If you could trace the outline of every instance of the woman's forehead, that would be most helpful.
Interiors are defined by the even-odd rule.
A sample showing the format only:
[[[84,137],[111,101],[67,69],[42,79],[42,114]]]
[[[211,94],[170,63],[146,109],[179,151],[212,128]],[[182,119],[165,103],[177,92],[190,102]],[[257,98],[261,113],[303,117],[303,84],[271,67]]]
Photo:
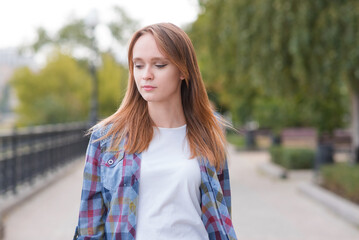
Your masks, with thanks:
[[[143,35],[138,39],[134,45],[133,50],[133,59],[144,58],[165,58],[165,56],[163,55],[158,47],[153,35],[148,33]]]

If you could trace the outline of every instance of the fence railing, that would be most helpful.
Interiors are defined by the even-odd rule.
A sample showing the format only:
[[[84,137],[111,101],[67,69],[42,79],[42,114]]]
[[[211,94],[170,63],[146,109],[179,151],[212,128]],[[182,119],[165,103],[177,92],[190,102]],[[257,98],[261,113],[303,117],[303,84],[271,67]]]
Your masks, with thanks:
[[[88,125],[84,123],[73,123],[69,124],[62,124],[39,126],[28,128],[23,128],[15,129],[9,132],[0,132],[0,195],[12,191],[16,194],[16,187],[21,184],[26,183],[32,183],[37,176],[42,175],[80,156],[85,154],[88,138],[84,136],[86,130]]]

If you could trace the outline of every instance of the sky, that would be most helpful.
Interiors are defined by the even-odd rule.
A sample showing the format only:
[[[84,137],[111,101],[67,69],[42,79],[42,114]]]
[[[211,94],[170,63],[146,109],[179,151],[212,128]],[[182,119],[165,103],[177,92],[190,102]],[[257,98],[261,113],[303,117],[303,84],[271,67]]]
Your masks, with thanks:
[[[51,33],[55,32],[68,21],[72,18],[86,18],[95,9],[98,13],[100,23],[104,23],[110,20],[112,16],[112,6],[118,6],[124,9],[131,18],[138,21],[141,27],[149,24],[161,22],[171,22],[179,26],[183,26],[196,20],[199,8],[196,0],[100,0],[63,0],[59,1],[39,0],[12,0],[3,2],[0,7],[0,48],[16,47],[28,44],[35,40],[35,30],[39,27],[43,27]]]

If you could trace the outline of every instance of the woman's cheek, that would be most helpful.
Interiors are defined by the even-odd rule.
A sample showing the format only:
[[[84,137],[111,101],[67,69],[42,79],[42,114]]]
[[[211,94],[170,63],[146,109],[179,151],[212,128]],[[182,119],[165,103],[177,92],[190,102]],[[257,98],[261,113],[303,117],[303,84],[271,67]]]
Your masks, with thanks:
[[[139,87],[140,82],[140,78],[138,74],[137,75],[135,71],[134,74],[134,78],[136,86]]]

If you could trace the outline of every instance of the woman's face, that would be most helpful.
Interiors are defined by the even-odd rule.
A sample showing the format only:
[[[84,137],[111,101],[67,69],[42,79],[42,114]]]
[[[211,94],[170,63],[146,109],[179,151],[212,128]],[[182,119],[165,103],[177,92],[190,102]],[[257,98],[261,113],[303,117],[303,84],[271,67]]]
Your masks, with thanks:
[[[135,44],[133,50],[133,59],[134,67],[133,72],[137,88],[143,98],[148,102],[175,102],[181,100],[180,89],[182,77],[178,68],[163,55],[158,48],[154,38],[151,34],[147,33],[139,38]]]

